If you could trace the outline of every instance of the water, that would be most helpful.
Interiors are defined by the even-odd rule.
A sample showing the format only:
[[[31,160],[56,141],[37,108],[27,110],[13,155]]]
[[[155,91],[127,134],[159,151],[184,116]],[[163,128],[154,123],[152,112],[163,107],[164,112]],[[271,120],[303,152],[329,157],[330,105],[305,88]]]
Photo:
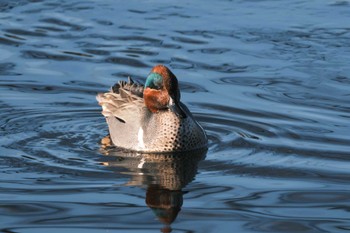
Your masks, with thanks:
[[[161,1],[57,1],[0,1],[0,172],[0,232],[180,232],[350,232],[350,123],[350,46],[349,1],[326,0],[274,1],[179,1],[172,3]],[[109,131],[95,99],[97,93],[106,91],[113,83],[130,76],[142,83],[152,67],[159,62],[169,66],[179,79],[182,92],[182,100],[191,110],[206,130],[209,138],[209,151],[180,155],[149,155],[141,157],[134,154],[126,154],[110,147],[107,135]]]

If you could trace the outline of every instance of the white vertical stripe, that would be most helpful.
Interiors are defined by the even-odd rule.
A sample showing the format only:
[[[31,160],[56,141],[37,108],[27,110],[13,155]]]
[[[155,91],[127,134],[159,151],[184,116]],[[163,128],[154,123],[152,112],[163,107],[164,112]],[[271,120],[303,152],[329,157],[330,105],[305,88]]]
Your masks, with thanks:
[[[139,149],[144,149],[145,146],[144,145],[143,136],[144,132],[142,128],[143,127],[140,127],[138,133],[138,145]]]

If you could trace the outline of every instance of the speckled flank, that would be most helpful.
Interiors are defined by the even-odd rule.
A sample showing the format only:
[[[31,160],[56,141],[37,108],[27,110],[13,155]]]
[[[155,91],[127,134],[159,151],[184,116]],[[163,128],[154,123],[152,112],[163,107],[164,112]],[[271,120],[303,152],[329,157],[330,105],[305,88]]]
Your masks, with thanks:
[[[180,118],[170,111],[166,111],[156,116],[157,126],[158,124],[155,134],[147,147],[150,148],[158,148],[154,151],[186,151],[205,147],[207,143],[207,140],[204,132],[198,124],[190,117],[184,118]]]

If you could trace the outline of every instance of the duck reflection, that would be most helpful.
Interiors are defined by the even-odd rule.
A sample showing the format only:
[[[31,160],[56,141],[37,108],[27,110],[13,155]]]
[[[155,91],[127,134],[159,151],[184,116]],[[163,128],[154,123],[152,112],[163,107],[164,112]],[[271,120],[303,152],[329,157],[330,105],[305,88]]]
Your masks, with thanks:
[[[141,154],[121,151],[112,147],[109,135],[101,140],[101,149],[102,153],[115,159],[102,163],[111,168],[126,168],[127,174],[131,176],[131,180],[126,184],[134,186],[146,186],[146,203],[152,210],[157,217],[166,226],[160,231],[165,232],[171,232],[170,224],[175,220],[183,204],[183,188],[194,179],[197,172],[199,161],[205,158],[206,150],[179,153],[153,154]]]

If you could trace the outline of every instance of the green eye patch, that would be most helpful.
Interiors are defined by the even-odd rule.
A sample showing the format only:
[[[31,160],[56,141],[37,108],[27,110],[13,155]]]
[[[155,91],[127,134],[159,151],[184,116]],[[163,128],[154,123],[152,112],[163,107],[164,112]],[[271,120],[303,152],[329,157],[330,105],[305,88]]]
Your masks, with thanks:
[[[149,88],[158,90],[162,88],[163,86],[163,78],[160,74],[156,73],[150,73],[147,78],[146,80],[145,87],[149,87]]]

